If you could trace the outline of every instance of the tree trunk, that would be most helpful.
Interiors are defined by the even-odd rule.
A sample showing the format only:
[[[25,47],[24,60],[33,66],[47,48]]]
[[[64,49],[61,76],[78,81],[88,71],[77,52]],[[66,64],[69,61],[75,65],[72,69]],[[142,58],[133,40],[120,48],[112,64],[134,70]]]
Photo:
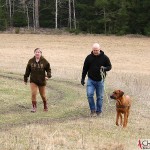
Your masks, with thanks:
[[[6,0],[6,7],[8,10],[8,0]]]
[[[33,24],[34,32],[36,28],[35,23],[35,1],[33,0]]]
[[[9,0],[9,16],[10,22],[10,26],[12,26],[12,7],[11,0]]]
[[[75,1],[73,0],[73,7],[74,19],[74,27],[76,30],[76,16],[75,5]]]
[[[107,31],[106,18],[106,11],[104,6],[103,10],[104,14],[104,27],[105,31],[104,31],[106,35]]]
[[[71,0],[68,0],[69,8],[69,28],[71,29],[72,28],[71,21],[72,17],[71,19]]]
[[[35,27],[38,28],[39,28],[39,0],[35,0]]]
[[[26,3],[26,12],[27,18],[28,28],[29,30],[30,24],[29,13],[28,6]]]
[[[55,5],[55,29],[59,28],[58,27],[58,0],[56,0]]]
[[[14,14],[15,10],[15,0],[13,0],[13,9],[12,14]]]

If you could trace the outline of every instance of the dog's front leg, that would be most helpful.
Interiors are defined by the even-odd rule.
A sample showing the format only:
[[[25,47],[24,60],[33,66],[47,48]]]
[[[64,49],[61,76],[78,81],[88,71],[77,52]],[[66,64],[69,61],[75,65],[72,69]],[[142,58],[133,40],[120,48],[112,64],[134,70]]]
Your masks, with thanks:
[[[128,114],[126,112],[124,115],[124,120],[123,127],[125,128],[127,126],[127,122]]]
[[[118,122],[119,120],[120,113],[117,111],[116,121],[116,125],[119,126]]]
[[[123,125],[122,118],[122,114],[120,112],[120,125],[122,126]]]

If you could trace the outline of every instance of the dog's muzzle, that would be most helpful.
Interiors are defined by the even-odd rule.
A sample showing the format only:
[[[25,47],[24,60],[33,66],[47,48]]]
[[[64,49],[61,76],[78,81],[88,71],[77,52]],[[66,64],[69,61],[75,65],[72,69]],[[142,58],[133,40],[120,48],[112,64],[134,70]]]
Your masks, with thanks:
[[[115,99],[115,98],[112,94],[110,97],[111,99]]]

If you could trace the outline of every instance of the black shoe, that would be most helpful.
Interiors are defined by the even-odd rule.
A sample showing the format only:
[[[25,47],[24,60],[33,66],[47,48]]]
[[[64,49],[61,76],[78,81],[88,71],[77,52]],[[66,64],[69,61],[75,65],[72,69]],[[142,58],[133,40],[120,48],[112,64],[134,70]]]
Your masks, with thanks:
[[[96,112],[97,116],[101,116],[102,112]]]
[[[96,111],[91,111],[90,116],[92,117],[96,117]]]

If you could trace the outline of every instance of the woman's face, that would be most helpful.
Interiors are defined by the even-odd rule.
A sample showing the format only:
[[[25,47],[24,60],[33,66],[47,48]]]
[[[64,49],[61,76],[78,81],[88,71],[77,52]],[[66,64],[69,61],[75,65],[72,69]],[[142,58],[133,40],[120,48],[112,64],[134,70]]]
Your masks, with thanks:
[[[41,59],[40,58],[42,54],[41,51],[37,49],[34,53],[35,54],[35,58],[37,59]]]

